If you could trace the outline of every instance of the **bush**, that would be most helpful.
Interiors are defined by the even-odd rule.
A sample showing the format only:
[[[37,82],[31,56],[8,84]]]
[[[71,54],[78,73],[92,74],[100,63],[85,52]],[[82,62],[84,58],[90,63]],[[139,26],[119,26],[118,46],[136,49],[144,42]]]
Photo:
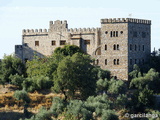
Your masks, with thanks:
[[[54,120],[52,119],[51,118],[51,112],[46,110],[44,107],[42,107],[37,114],[33,116],[29,119],[24,119],[27,120]]]
[[[16,90],[13,96],[14,97],[18,100],[22,100],[24,103],[24,114],[27,118],[29,115],[29,113],[27,109],[28,108],[28,104],[29,104],[31,100],[28,95],[26,91],[22,90],[21,91],[17,90],[17,92]]]
[[[152,107],[153,108],[154,107],[154,103],[155,101],[154,100],[153,91],[150,90],[146,88],[142,89],[144,90],[139,90],[135,91],[132,97],[131,105],[128,107],[131,108],[135,111],[138,112],[144,112],[144,109],[147,108],[151,108]]]
[[[102,92],[100,93],[105,92],[109,89],[108,88],[109,82],[106,77],[103,81],[103,79],[99,79],[96,83],[97,87],[96,91],[98,92]]]
[[[52,87],[53,83],[48,77],[40,76],[34,76],[36,77],[28,78],[22,83],[23,89],[24,89],[29,92],[34,92],[35,90],[50,89]]]
[[[96,116],[101,116],[102,114],[102,112],[103,110],[107,110],[112,108],[112,103],[109,99],[107,95],[103,94],[104,95],[99,95],[95,97],[94,96],[90,96],[86,101],[85,104],[88,110],[89,109],[91,111],[96,113]]]
[[[125,108],[128,102],[128,100],[127,95],[123,94],[122,94],[118,95],[118,96],[115,102],[115,107],[119,109],[121,109]]]
[[[65,114],[72,115],[74,119],[75,120],[88,120],[92,119],[92,112],[87,109],[84,103],[85,102],[83,102],[79,100],[74,100],[70,102],[66,109],[67,110]]]
[[[101,120],[119,120],[117,115],[116,115],[114,111],[110,110],[103,110],[101,118]]]
[[[124,82],[125,81],[112,79],[111,80],[109,83],[109,85],[108,92],[112,94],[121,94],[125,93],[126,89],[126,86]]]
[[[55,117],[56,117],[64,111],[65,106],[66,106],[64,102],[61,98],[57,97],[54,97],[52,102],[52,106],[51,106],[50,110],[54,116]]]
[[[14,97],[18,100],[22,100],[26,103],[29,103],[30,101],[30,99],[27,92],[23,90],[16,90],[13,96]]]
[[[159,73],[155,71],[155,70],[151,68],[148,72],[148,73],[143,76],[144,77],[139,77],[132,79],[131,84],[130,82],[130,87],[133,88],[135,88],[141,90],[146,87],[149,89],[155,91],[153,92],[159,93],[160,91],[158,85],[159,87],[160,83]]]
[[[24,77],[17,74],[15,75],[10,75],[9,79],[11,79],[11,84],[15,85],[19,87],[19,89],[22,89],[22,84],[25,79]]]

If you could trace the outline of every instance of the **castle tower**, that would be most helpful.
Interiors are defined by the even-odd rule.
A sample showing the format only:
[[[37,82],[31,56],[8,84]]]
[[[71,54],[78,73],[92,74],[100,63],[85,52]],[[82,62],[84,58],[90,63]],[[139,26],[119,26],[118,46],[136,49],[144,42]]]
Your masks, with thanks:
[[[117,19],[113,18],[115,19],[101,19],[101,45],[102,43],[101,52],[102,50],[101,55],[96,58],[100,57],[99,58],[100,63],[99,61],[100,66],[104,69],[108,69],[112,72],[112,76],[115,76],[120,79],[127,80],[128,80],[128,73],[133,69],[133,65],[136,64],[144,64],[148,59],[149,54],[150,56],[150,52],[151,46],[150,41],[151,35],[150,37],[151,31],[150,29],[151,21],[147,20],[135,19],[129,18],[123,19],[125,18],[119,19],[121,18]]]

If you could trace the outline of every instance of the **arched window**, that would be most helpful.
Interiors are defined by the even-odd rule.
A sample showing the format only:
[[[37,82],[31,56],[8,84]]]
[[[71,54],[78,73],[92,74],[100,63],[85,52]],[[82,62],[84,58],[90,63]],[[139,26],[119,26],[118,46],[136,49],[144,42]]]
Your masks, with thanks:
[[[114,59],[113,62],[114,65],[116,65],[116,59]]]
[[[116,50],[116,45],[114,44],[113,46],[113,50]]]
[[[107,65],[107,59],[105,59],[105,65]]]
[[[135,45],[135,52],[137,49],[137,45]]]
[[[135,59],[135,64],[137,64],[137,59]]]
[[[110,33],[110,37],[112,37],[113,33],[112,35],[112,30]]]
[[[107,45],[105,45],[105,50],[107,50]]]
[[[116,37],[118,37],[118,31],[116,31]]]
[[[117,50],[119,50],[119,44],[117,44]]]
[[[113,31],[113,37],[115,37],[115,31]]]
[[[119,65],[119,59],[117,59],[117,65]]]

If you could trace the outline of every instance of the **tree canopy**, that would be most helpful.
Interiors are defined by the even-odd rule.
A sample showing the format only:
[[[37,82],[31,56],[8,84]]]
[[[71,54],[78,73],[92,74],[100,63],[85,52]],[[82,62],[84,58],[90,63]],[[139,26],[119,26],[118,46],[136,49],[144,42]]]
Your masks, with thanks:
[[[90,64],[91,62],[90,56],[79,53],[75,53],[74,55],[70,57],[70,56],[65,57],[59,64],[57,69],[55,78],[54,79],[54,89],[63,92],[65,96],[73,97],[75,95],[76,91],[78,91],[82,94],[80,96],[83,98],[85,98],[90,95],[93,95],[95,91],[95,87],[96,77],[94,73],[94,67]],[[66,93],[65,89],[69,91]]]
[[[3,56],[5,57],[2,59],[0,67],[1,67],[0,72],[0,79],[2,84],[6,83],[4,82],[8,82],[12,81],[10,79],[10,75],[14,75],[16,74],[21,75],[25,75],[25,66],[21,59],[15,57],[11,55],[7,56]]]

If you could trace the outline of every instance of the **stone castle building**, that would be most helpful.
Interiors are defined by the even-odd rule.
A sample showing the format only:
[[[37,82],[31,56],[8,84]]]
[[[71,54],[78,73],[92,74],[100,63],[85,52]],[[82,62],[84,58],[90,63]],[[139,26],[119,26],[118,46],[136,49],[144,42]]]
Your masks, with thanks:
[[[151,21],[149,20],[138,19],[128,18],[117,18],[119,19],[113,18],[115,19],[101,19],[101,28],[83,28],[68,29],[67,21],[62,21],[58,20],[54,22],[50,21],[49,27],[48,31],[47,29],[41,30],[43,29],[35,30],[31,29],[23,30],[22,39],[22,45],[15,45],[15,54],[23,60],[28,60],[32,59],[35,54],[41,57],[51,55],[56,47],[60,47],[66,44],[75,45],[79,46],[81,49],[90,55],[95,59],[95,64],[99,66],[103,69],[107,69],[111,71],[112,76],[117,76],[118,79],[128,80],[128,74],[133,68],[133,64],[144,64],[148,60],[148,56],[150,56],[151,44]]]

